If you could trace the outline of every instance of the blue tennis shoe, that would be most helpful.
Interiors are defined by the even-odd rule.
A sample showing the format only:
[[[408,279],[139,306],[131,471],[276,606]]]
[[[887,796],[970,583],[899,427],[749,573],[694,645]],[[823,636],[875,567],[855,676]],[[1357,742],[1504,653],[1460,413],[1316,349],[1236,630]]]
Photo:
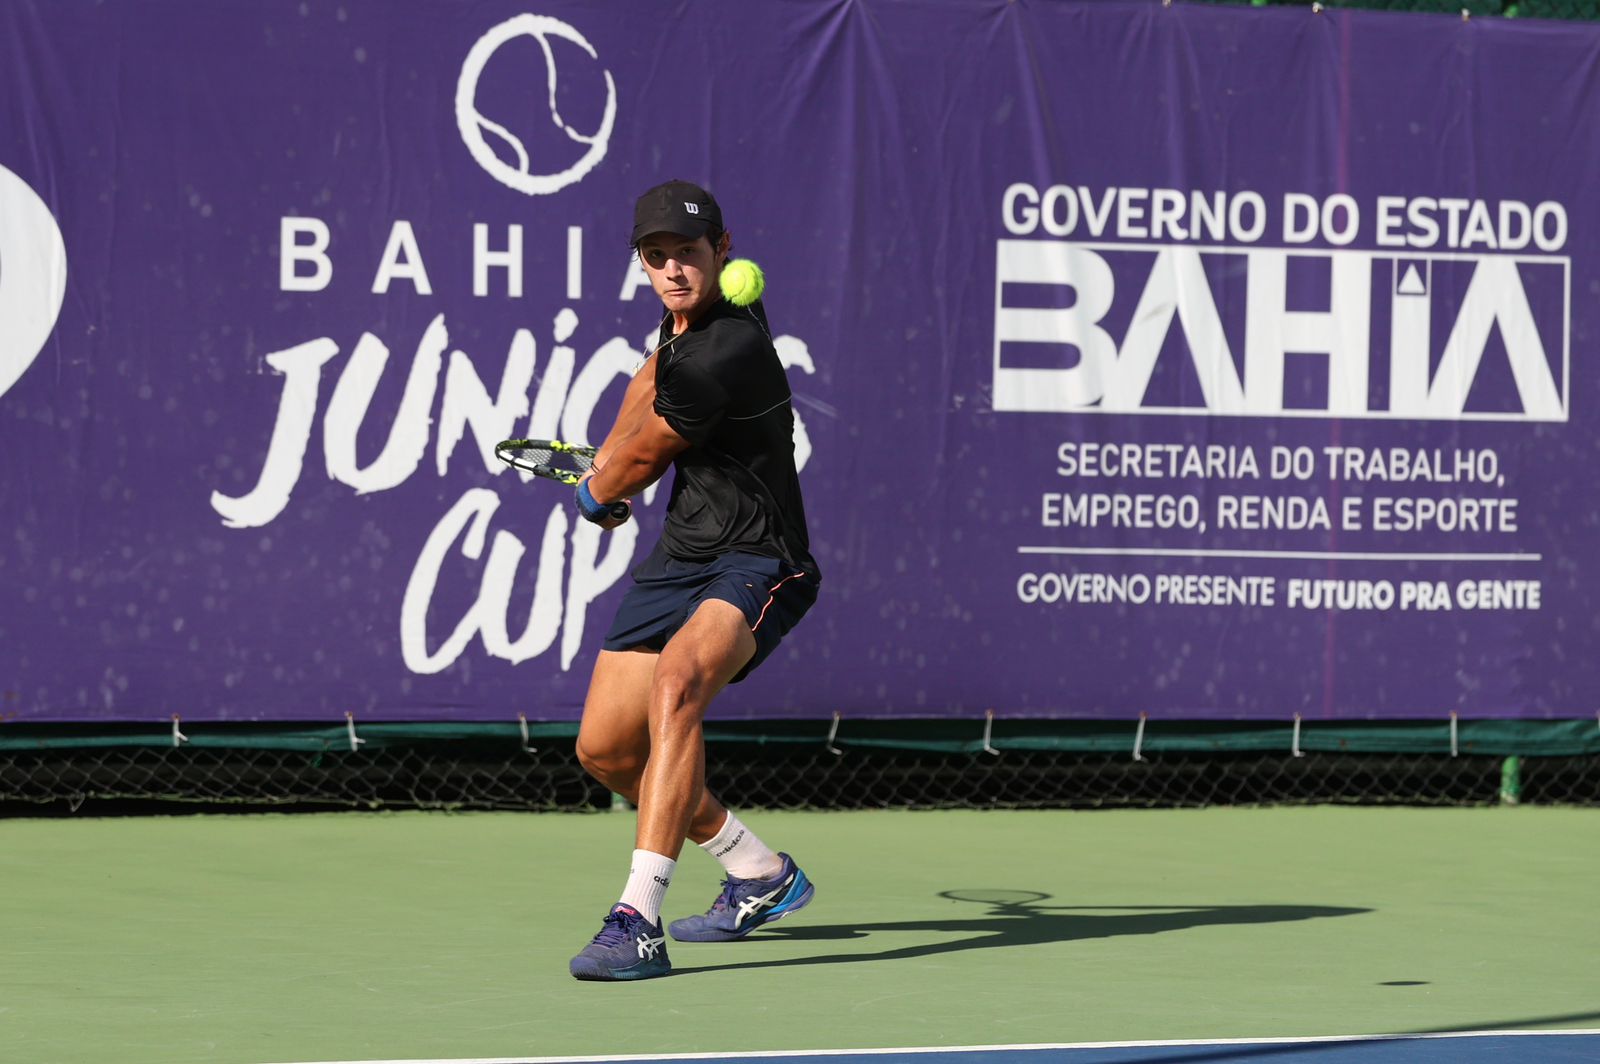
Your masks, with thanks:
[[[570,961],[569,969],[573,977],[583,980],[628,980],[648,978],[669,974],[672,967],[665,948],[665,937],[658,922],[653,924],[632,907],[618,903],[605,917],[600,931],[589,944]]]
[[[742,938],[758,928],[793,913],[808,904],[814,895],[814,886],[787,853],[780,853],[783,863],[781,870],[773,877],[765,880],[730,877],[724,881],[722,891],[705,914],[676,920],[669,927],[670,935],[678,941],[691,942],[727,941]]]

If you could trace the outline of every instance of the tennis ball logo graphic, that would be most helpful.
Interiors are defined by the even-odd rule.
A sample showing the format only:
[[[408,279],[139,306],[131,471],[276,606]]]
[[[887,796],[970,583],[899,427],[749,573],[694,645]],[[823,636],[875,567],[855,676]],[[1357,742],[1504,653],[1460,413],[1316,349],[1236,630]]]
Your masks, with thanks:
[[[66,286],[66,255],[61,232],[48,207],[20,177],[0,165],[0,396],[4,395],[37,358],[57,321]]]
[[[763,272],[755,262],[749,259],[735,259],[725,265],[720,276],[720,286],[724,298],[738,306],[747,306],[760,298],[764,290],[765,281]]]
[[[573,26],[546,16],[523,14],[494,26],[474,44],[463,64],[457,84],[455,109],[458,131],[475,161],[499,182],[528,195],[551,194],[582,179],[604,158],[615,123],[617,92],[610,70],[603,71],[606,95],[600,128],[589,135],[573,128],[560,115],[557,105],[559,74],[552,38],[570,42],[598,61],[596,50]],[[545,172],[516,135],[478,110],[478,83],[488,62],[504,44],[521,36],[536,41],[545,59],[548,117],[573,143],[587,146],[578,161],[557,172]],[[515,165],[503,160],[488,140],[492,136],[515,157]]]

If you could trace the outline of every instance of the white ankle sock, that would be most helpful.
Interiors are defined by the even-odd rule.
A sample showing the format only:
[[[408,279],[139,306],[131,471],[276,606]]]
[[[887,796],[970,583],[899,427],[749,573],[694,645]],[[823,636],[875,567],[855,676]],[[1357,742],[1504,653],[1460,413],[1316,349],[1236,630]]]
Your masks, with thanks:
[[[637,909],[651,924],[659,923],[662,902],[675,868],[676,861],[654,852],[636,849],[633,854],[629,877],[619,902]]]
[[[768,879],[777,874],[783,866],[781,857],[772,850],[730,811],[726,820],[716,836],[699,846],[717,860],[729,875],[742,879]]]

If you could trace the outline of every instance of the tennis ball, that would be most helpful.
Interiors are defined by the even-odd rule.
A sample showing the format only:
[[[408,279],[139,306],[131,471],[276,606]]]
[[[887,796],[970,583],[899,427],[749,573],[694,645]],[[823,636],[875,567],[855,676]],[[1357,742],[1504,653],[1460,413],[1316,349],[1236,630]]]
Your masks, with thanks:
[[[720,285],[723,296],[730,302],[738,306],[747,306],[760,298],[764,290],[765,280],[763,272],[753,260],[740,258],[729,261],[724,267],[720,276]]]

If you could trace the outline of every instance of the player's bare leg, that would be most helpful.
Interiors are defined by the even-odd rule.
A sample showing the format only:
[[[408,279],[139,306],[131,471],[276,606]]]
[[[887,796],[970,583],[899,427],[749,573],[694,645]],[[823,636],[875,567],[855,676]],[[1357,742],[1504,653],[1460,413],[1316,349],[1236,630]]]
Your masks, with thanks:
[[[717,802],[718,816],[702,818],[701,811],[709,812],[704,784],[705,764],[703,717],[712,700],[755,653],[756,642],[741,610],[727,601],[708,599],[699,605],[687,623],[673,636],[657,659],[648,702],[649,756],[639,784],[636,848],[677,859],[685,837],[695,828],[701,842],[716,834],[727,814]]]
[[[684,941],[727,941],[805,907],[815,892],[809,880],[788,855],[773,852],[706,791],[703,720],[710,703],[758,651],[744,610],[728,602],[707,598],[660,652],[603,652],[597,662],[580,732],[579,755],[588,772],[639,806],[636,843],[626,887],[593,941],[571,962],[571,974],[581,979],[637,979],[670,973],[660,912],[686,835],[721,863],[728,876],[709,912],[673,922],[670,934]]]
[[[705,791],[704,713],[713,699],[755,653],[756,645],[743,612],[732,604],[706,599],[660,654],[651,686],[648,716],[651,749],[639,789],[639,818],[636,836],[635,871],[662,855],[660,890],[665,891],[687,832],[728,871],[722,890],[707,913],[673,922],[672,936],[684,941],[725,941],[743,937],[760,926],[803,908],[815,894],[812,884],[789,856],[772,852]]]
[[[650,698],[659,653],[638,649],[618,652],[601,651],[595,665],[584,708],[576,754],[587,773],[610,789],[638,806],[641,780],[651,752],[649,717]],[[728,820],[728,810],[702,785],[698,802],[685,835],[692,841],[701,845],[714,837]]]
[[[661,902],[673,874],[686,832],[705,803],[702,717],[711,700],[755,653],[755,641],[738,606],[712,599],[701,604],[659,655],[610,653],[597,666],[580,733],[580,756],[589,770],[621,793],[635,795],[639,807],[637,840],[627,885],[590,945],[573,958],[569,969],[576,978],[604,980],[651,978],[671,972],[660,916]]]

